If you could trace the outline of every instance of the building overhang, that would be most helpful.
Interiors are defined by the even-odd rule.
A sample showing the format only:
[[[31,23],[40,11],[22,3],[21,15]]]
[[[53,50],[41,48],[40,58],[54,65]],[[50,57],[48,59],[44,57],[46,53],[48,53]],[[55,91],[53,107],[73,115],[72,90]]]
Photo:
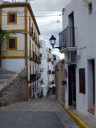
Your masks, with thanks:
[[[62,53],[73,52],[77,51],[77,47],[65,47],[67,48],[63,48],[59,51]]]

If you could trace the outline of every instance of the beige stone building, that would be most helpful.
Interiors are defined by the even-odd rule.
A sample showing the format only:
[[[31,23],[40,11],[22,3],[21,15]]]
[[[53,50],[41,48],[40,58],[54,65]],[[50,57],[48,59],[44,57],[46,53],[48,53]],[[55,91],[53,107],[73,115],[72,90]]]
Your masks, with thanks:
[[[63,82],[64,80],[64,60],[62,60],[58,62],[55,67],[55,78],[56,92],[56,98],[63,106],[65,103],[65,86]]]

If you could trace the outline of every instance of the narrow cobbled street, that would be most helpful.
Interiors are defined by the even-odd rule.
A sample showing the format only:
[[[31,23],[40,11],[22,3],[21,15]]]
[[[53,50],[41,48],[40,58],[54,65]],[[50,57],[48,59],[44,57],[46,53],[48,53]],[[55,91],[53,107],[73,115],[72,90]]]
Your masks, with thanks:
[[[69,116],[64,110],[62,106],[56,101],[54,96],[50,96],[50,98],[32,99],[34,100],[26,101],[21,103],[17,103],[4,107],[0,108],[0,127],[3,128],[77,128],[77,126],[76,124]]]

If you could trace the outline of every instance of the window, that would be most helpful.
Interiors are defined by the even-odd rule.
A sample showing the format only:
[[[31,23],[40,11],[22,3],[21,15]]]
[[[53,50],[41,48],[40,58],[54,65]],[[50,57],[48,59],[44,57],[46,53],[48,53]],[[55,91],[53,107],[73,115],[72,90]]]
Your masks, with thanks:
[[[15,12],[8,12],[7,17],[7,24],[17,24],[17,13]]]
[[[79,92],[85,94],[85,69],[84,68],[80,68],[79,71]]]
[[[88,4],[89,14],[92,14],[92,2]]]
[[[17,48],[17,38],[15,37],[13,37],[9,39],[8,42],[8,50],[16,50]]]

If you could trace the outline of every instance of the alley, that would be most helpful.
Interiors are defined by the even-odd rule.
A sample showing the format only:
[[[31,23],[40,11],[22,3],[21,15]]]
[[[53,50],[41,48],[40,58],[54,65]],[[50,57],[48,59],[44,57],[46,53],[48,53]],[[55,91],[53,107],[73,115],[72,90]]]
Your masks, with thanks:
[[[2,107],[0,109],[0,127],[5,128],[38,128],[78,128],[76,124],[71,118],[64,110],[62,106],[56,101],[54,96],[52,96],[49,98],[34,99],[32,100],[23,102],[14,104],[8,106]]]

